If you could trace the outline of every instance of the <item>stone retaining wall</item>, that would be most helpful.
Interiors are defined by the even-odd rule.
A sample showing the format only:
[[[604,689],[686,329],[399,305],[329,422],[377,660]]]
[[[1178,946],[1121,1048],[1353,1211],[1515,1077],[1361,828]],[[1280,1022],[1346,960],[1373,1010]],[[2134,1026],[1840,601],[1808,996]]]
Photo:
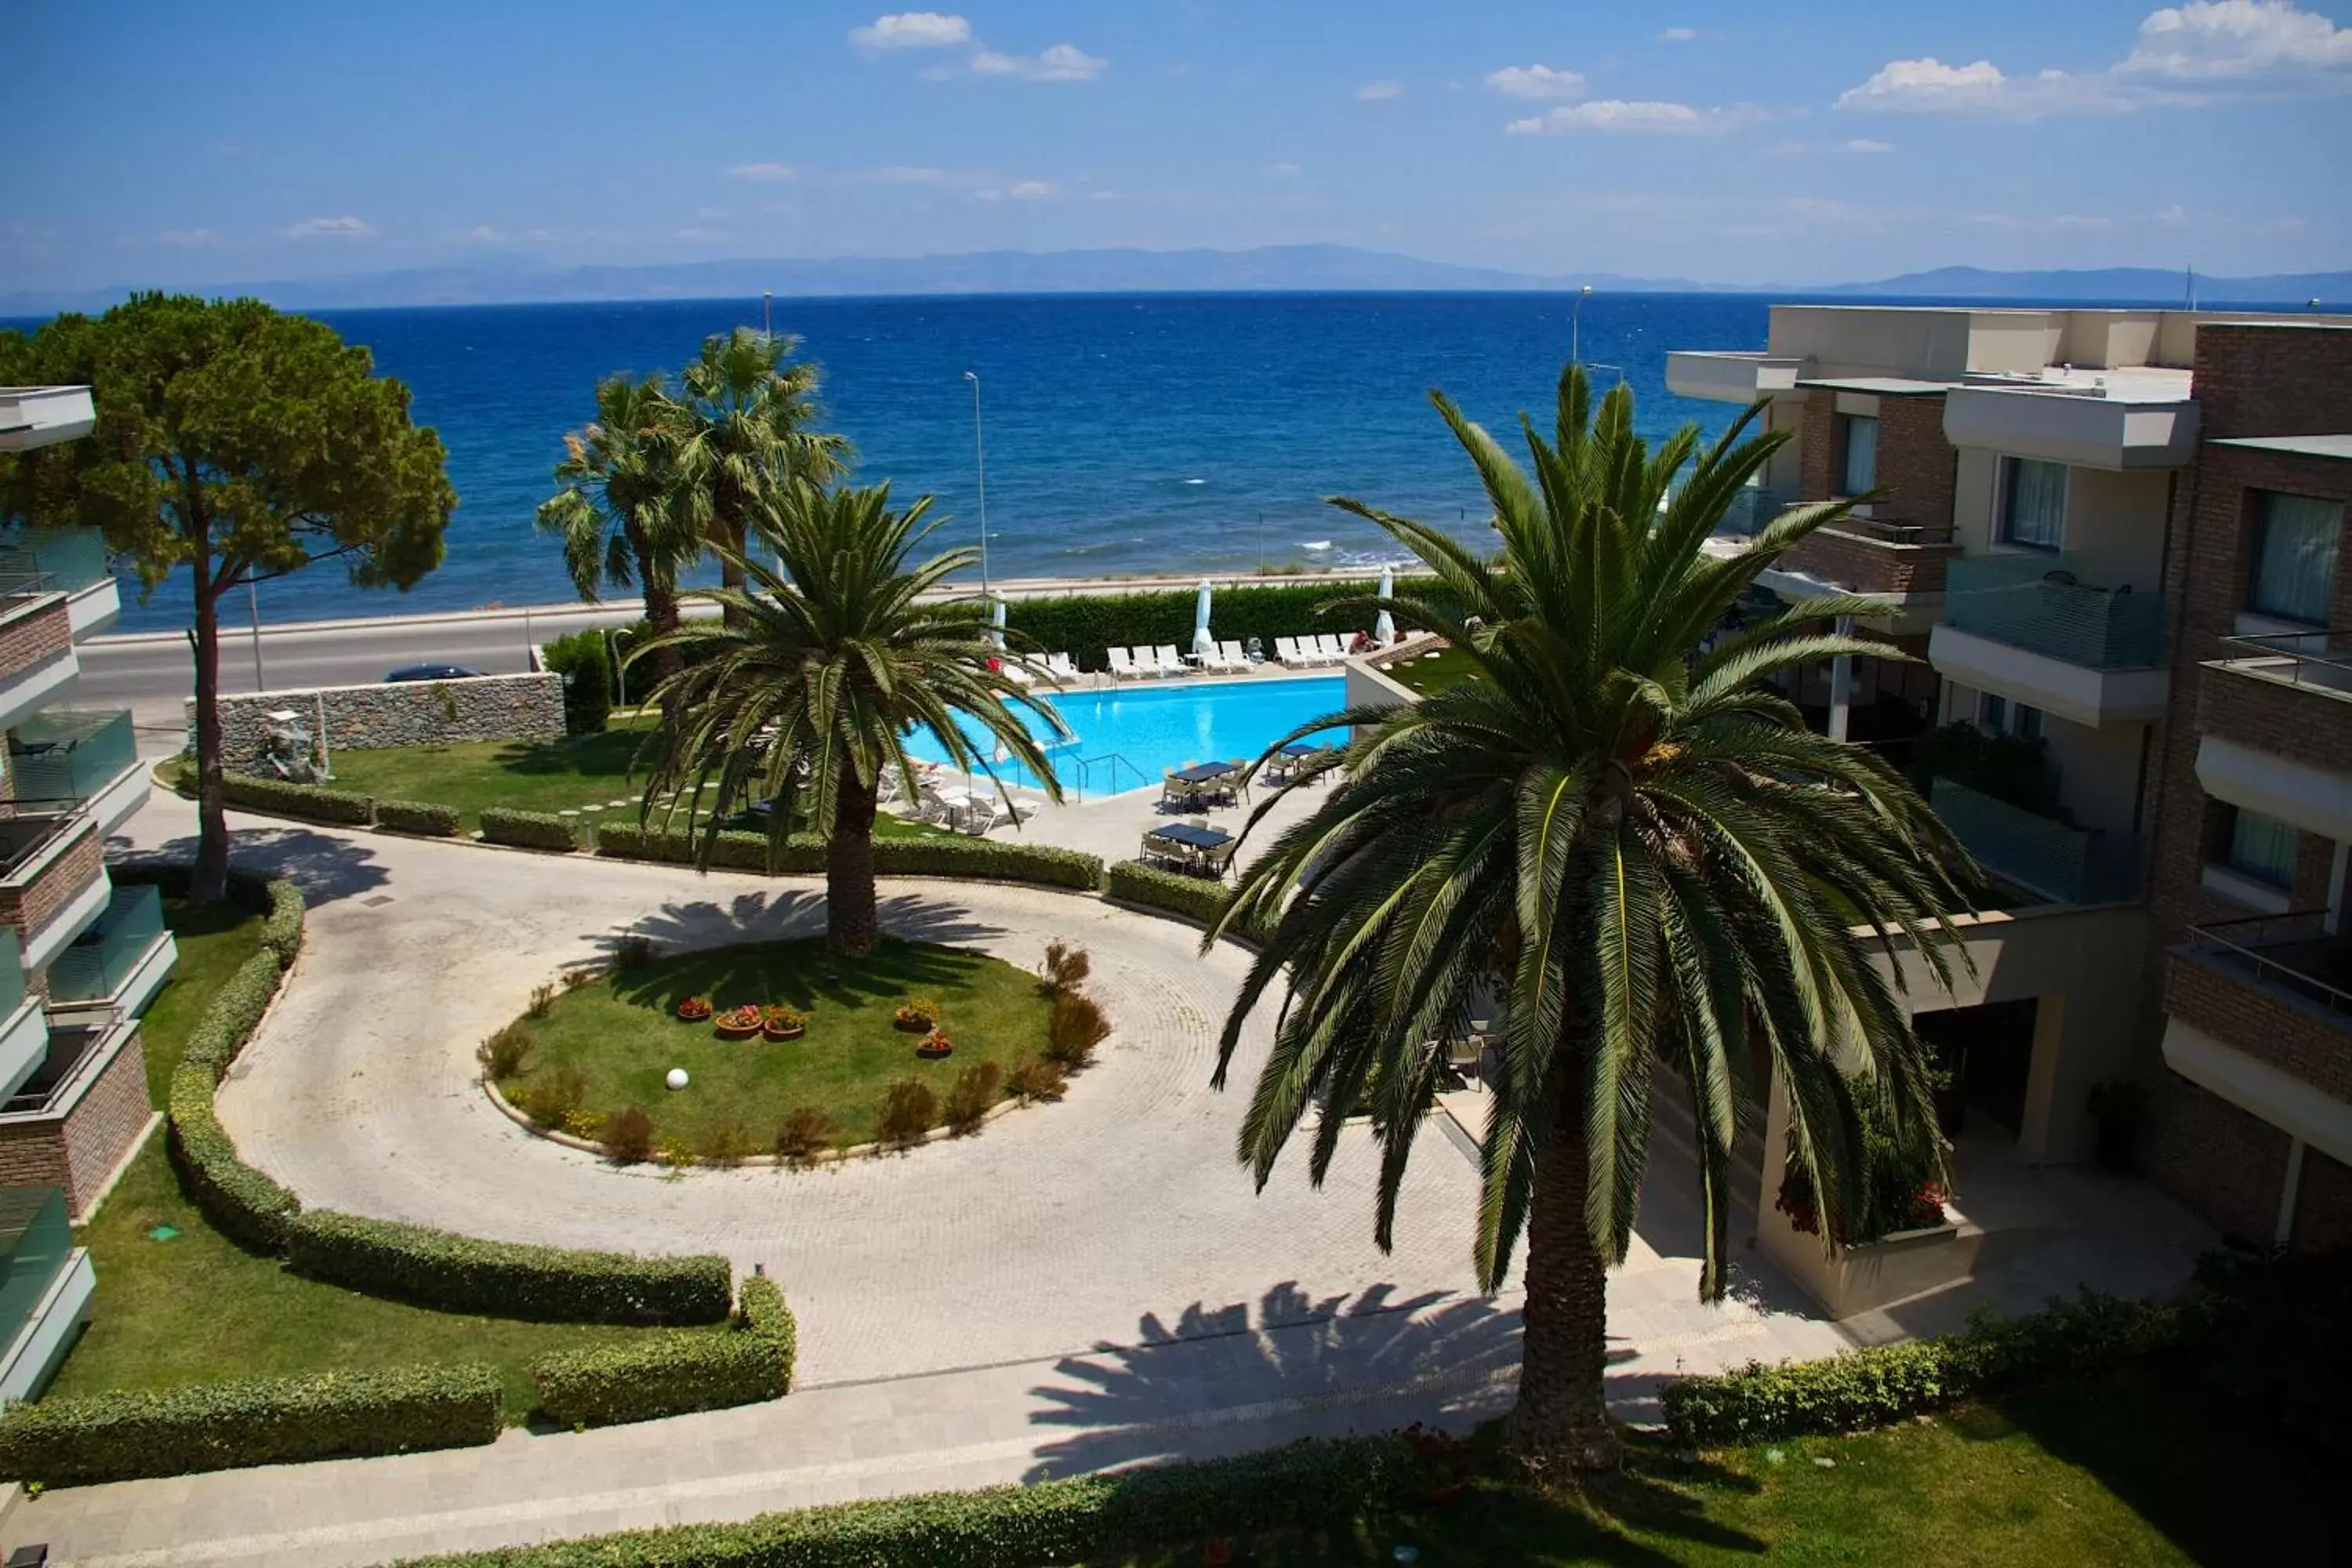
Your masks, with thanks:
[[[225,765],[229,771],[258,773],[272,710],[290,709],[301,715],[303,726],[316,731],[323,720],[330,763],[335,752],[470,742],[558,740],[566,733],[561,676],[551,673],[281,690],[221,698]],[[194,744],[194,701],[184,703],[191,751]]]

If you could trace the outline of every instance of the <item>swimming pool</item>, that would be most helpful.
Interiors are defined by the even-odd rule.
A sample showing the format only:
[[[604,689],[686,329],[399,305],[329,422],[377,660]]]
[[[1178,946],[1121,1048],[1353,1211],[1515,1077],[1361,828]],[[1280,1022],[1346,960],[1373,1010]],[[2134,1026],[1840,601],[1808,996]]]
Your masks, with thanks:
[[[1211,676],[1176,685],[1062,692],[1049,698],[1073,733],[1069,738],[1051,739],[1043,721],[1024,712],[1029,730],[1045,744],[1066,793],[1074,798],[1159,784],[1163,770],[1193,762],[1257,758],[1273,742],[1306,722],[1344,707],[1344,676],[1287,679],[1219,679]],[[926,761],[945,762],[945,752],[926,731],[910,737],[909,751]],[[1036,785],[1026,769],[1009,761],[999,765],[999,775],[1009,784]],[[968,721],[962,727],[976,745],[994,746]]]

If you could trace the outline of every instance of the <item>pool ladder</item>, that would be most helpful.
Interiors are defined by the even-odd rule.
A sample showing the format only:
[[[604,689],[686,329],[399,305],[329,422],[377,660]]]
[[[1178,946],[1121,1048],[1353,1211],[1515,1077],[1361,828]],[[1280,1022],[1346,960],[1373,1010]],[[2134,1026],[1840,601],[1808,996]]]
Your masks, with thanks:
[[[1088,789],[1095,789],[1097,794],[1115,794],[1126,789],[1147,787],[1151,782],[1151,775],[1120,753],[1106,753],[1098,756],[1073,758],[1077,766],[1077,798],[1083,801]],[[1097,787],[1095,771],[1098,766],[1106,769],[1107,787]],[[1121,767],[1132,776],[1133,782],[1121,786]]]

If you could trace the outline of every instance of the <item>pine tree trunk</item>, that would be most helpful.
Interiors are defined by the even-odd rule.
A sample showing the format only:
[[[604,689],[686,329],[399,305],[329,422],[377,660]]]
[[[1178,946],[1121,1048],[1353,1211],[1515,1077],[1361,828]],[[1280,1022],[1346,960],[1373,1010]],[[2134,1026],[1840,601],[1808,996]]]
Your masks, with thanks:
[[[834,829],[827,847],[827,951],[840,957],[863,957],[872,951],[877,932],[877,902],[872,835],[877,812],[876,785],[846,778],[836,803]]]
[[[217,618],[217,590],[213,586],[210,554],[202,531],[195,538],[194,655],[199,839],[189,891],[192,903],[218,903],[226,898],[230,847],[223,790],[223,731],[219,708],[219,633]]]
[[[1552,1095],[1552,1124],[1545,1145],[1538,1152],[1528,1225],[1522,1370],[1517,1402],[1510,1420],[1509,1442],[1519,1463],[1539,1478],[1565,1481],[1580,1471],[1617,1468],[1622,1448],[1605,1405],[1607,1269],[1585,1218],[1589,1163],[1580,1118],[1565,1091]]]

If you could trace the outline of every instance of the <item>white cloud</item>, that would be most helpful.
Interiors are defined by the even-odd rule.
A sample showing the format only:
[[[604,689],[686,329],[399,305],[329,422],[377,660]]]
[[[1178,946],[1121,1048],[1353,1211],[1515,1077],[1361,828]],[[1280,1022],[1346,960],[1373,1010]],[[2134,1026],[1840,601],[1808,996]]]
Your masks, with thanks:
[[[1590,132],[1625,134],[1706,136],[1727,133],[1768,118],[1763,110],[1748,105],[1705,108],[1670,101],[1607,100],[1553,108],[1547,115],[1511,121],[1505,129],[1514,134]]]
[[[478,225],[466,231],[460,237],[469,242],[480,244],[499,244],[504,242],[504,234],[488,225]]]
[[[1279,162],[1265,165],[1262,171],[1262,176],[1269,180],[1285,181],[1294,181],[1303,177],[1304,172],[1302,166],[1294,162]]]
[[[788,182],[797,178],[797,171],[791,165],[778,162],[751,162],[732,165],[725,171],[727,177],[737,180],[769,183]]]
[[[727,237],[722,231],[699,226],[688,226],[676,231],[675,237],[679,240],[693,243],[703,243],[719,240]]]
[[[933,184],[946,183],[950,176],[945,169],[931,167],[895,165],[874,169],[858,177],[877,183],[890,184]]]
[[[1401,83],[1391,79],[1381,79],[1367,83],[1356,89],[1352,96],[1358,100],[1369,102],[1394,100],[1402,96],[1405,89]]]
[[[1033,57],[1012,56],[983,48],[971,55],[970,68],[978,75],[1009,77],[1039,81],[1092,80],[1107,68],[1108,60],[1089,55],[1072,44],[1057,42]]]
[[[1843,109],[2031,121],[2053,116],[2126,112],[2149,107],[2197,107],[2231,94],[2278,95],[2352,89],[2352,31],[2286,0],[2193,0],[2154,11],[2142,20],[2132,51],[2112,66],[2082,74],[2051,69],[2013,77],[1986,58],[1958,67],[1929,57],[1892,61],[1835,101]]]
[[[2182,226],[2189,222],[2189,214],[2183,205],[2177,204],[2168,207],[2157,215],[2157,221],[2168,226]]]
[[[1697,29],[1690,26],[1678,26],[1664,28],[1658,36],[1661,40],[1672,42],[1684,42],[1695,40],[1698,36]]]
[[[166,230],[156,237],[157,242],[166,246],[183,248],[201,248],[220,243],[220,235],[205,226],[183,230]]]
[[[1895,144],[1889,142],[1865,138],[1855,138],[1845,142],[1844,146],[1848,152],[1865,154],[1876,154],[1890,153],[1895,151]]]
[[[1024,180],[1016,183],[1010,186],[1007,193],[1010,197],[1016,200],[1030,200],[1047,199],[1057,194],[1057,187],[1052,181]]]
[[[971,28],[967,19],[960,16],[932,12],[908,12],[877,16],[872,24],[850,30],[849,41],[861,47],[875,49],[920,48],[964,46],[971,41]]]
[[[374,237],[376,231],[373,226],[355,216],[315,217],[299,221],[278,231],[284,238],[343,238],[362,239]]]
[[[1576,71],[1557,69],[1541,64],[1501,68],[1487,74],[1484,81],[1493,89],[1512,96],[1535,99],[1575,98],[1583,96],[1586,79]]]

